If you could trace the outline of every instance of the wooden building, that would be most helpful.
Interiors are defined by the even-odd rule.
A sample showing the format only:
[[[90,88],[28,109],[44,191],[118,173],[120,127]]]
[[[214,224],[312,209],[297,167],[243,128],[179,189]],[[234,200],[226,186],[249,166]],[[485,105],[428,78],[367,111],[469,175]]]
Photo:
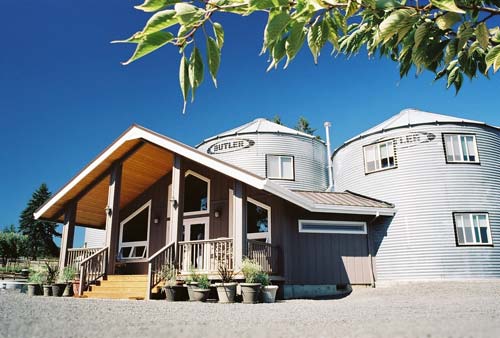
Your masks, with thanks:
[[[271,276],[274,281],[282,284],[285,298],[326,294],[340,285],[353,284],[373,284],[377,278],[370,238],[373,224],[393,216],[396,210],[392,204],[347,191],[343,192],[306,191],[251,172],[233,163],[219,159],[203,150],[199,150],[134,124],[72,179],[35,213],[35,218],[64,223],[60,260],[61,267],[68,265],[78,266],[81,271],[83,289],[99,280],[119,280],[121,275],[140,284],[136,290],[149,298],[160,281],[159,271],[168,263],[176,263],[181,273],[180,278],[187,276],[192,269],[206,273],[216,281],[218,265],[225,264],[238,273],[243,257],[255,258]],[[103,246],[98,248],[73,248],[74,226],[104,230]],[[249,145],[240,139],[218,148],[223,151],[229,147],[247,150]],[[111,297],[111,293],[102,293],[103,297]],[[288,164],[284,159],[280,164]]]

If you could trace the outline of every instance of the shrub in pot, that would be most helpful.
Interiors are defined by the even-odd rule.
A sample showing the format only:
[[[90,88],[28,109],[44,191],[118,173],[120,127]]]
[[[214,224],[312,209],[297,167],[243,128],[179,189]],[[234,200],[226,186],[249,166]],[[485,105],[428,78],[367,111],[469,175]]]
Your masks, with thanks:
[[[73,266],[68,266],[63,269],[61,277],[65,284],[64,292],[63,292],[62,296],[65,297],[69,297],[73,296],[73,292],[72,281],[73,280],[75,275],[76,275],[76,270]]]
[[[254,260],[249,259],[245,258],[242,263],[241,271],[245,278],[245,283],[240,283],[241,290],[243,301],[243,303],[258,303],[260,298],[260,294],[261,284],[258,282],[257,277],[262,272],[262,268],[259,263]]]
[[[45,262],[45,279],[43,287],[43,295],[46,296],[58,296],[58,289],[57,285],[54,289],[54,283],[57,277],[59,268],[57,264],[50,264],[49,262]],[[55,293],[54,295],[54,291],[56,291]]]
[[[184,300],[184,294],[185,286],[177,284],[177,272],[174,266],[169,264],[165,266],[162,270],[161,275],[165,282],[163,289],[165,293],[166,299],[168,301],[179,301]]]
[[[221,282],[216,284],[217,294],[218,294],[219,302],[224,303],[234,303],[235,299],[237,282],[236,284],[233,280],[234,276],[234,272],[230,269],[227,264],[220,264],[218,267],[218,272]]]
[[[268,274],[262,271],[256,277],[256,281],[257,281],[262,284],[261,293],[261,297],[263,302],[266,303],[273,303],[275,302],[276,294],[278,287],[277,285],[270,285],[270,282]]]
[[[41,294],[41,284],[42,284],[44,280],[44,276],[42,272],[38,271],[36,272],[32,271],[29,275],[27,286],[28,288],[26,293],[30,296],[36,296]]]
[[[192,290],[193,296],[193,300],[198,301],[205,302],[208,298],[210,291],[210,282],[207,276],[205,275],[200,275],[197,283],[198,287],[193,289]]]
[[[200,275],[197,274],[196,270],[192,269],[191,269],[189,277],[185,280],[190,301],[194,301],[194,295],[193,290],[197,288],[199,283]]]

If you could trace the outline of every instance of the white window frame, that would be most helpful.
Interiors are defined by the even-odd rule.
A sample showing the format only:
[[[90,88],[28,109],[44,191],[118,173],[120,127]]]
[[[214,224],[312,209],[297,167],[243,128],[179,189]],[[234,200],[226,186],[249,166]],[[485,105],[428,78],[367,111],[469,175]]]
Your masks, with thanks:
[[[198,215],[202,215],[209,214],[210,212],[210,196],[211,180],[208,178],[192,170],[187,170],[185,173],[184,178],[185,178],[190,175],[194,176],[206,182],[207,182],[207,210],[184,212],[184,216]],[[184,199],[185,197],[185,191],[184,193]]]
[[[291,181],[295,180],[295,159],[293,155],[288,155],[270,154],[266,154],[266,168],[267,178],[277,180],[287,180]],[[278,177],[274,177],[269,175],[269,159],[270,157],[274,157],[278,158],[279,170],[279,175]],[[282,160],[283,158],[287,158],[291,159],[291,167],[292,177],[290,178],[285,178],[283,177],[282,168]]]
[[[337,221],[321,220],[299,219],[298,222],[298,229],[300,233],[314,233],[337,234],[352,234],[367,235],[367,223],[359,221]],[[329,225],[333,226],[337,225],[348,226],[363,226],[363,231],[338,230],[333,229],[331,230],[319,230],[303,229],[303,223],[312,223],[324,225]]]
[[[133,261],[140,262],[147,261],[149,250],[150,222],[151,224],[151,206],[152,202],[150,200],[140,207],[133,213],[120,223],[119,246],[118,251],[120,260]],[[125,224],[136,216],[146,208],[148,208],[148,213],[147,236],[147,240],[145,241],[123,242],[123,228]],[[120,255],[122,248],[131,247],[130,255],[134,251],[135,247],[139,247],[141,246],[145,246],[145,249],[143,257],[123,257]]]
[[[489,218],[489,214],[485,212],[453,212],[453,221],[455,229],[456,240],[457,246],[489,246],[493,245],[493,242],[491,230],[491,226]],[[468,216],[470,219],[470,223],[472,227],[472,235],[475,242],[465,242],[461,243],[459,242],[457,220],[457,216],[460,216],[464,217]],[[488,243],[484,243],[477,239],[475,231],[474,232],[475,227],[473,217],[476,216],[486,216],[487,229],[488,239]],[[461,227],[462,229],[462,234],[464,241],[466,240],[465,229],[464,223]]]
[[[447,163],[480,163],[476,135],[474,134],[470,134],[448,133],[443,133],[443,138],[445,153],[445,158]],[[474,148],[476,160],[472,161],[468,160],[464,160],[464,156],[461,139],[463,137],[473,137]],[[446,141],[447,136],[452,137],[458,137],[460,160],[455,160],[455,151],[453,143],[453,139],[450,143],[453,156],[453,160],[450,161],[448,158],[448,151]],[[467,149],[467,158],[470,158],[470,155],[468,147],[467,142],[465,142],[465,146]]]
[[[247,202],[251,203],[266,210],[268,213],[268,231],[266,232],[250,233],[247,232],[247,239],[255,240],[258,239],[266,239],[266,243],[271,243],[271,221],[272,217],[271,211],[271,207],[252,198],[248,197],[247,198]]]
[[[205,239],[203,240],[208,240],[209,238],[209,230],[210,224],[208,215],[204,217],[200,217],[184,219],[183,221],[184,231],[184,242],[188,242],[197,241],[195,240],[191,240],[186,237],[190,237],[191,227],[194,224],[204,224],[204,235]]]
[[[395,140],[386,140],[388,141],[383,141],[363,146],[364,163],[365,173],[366,174],[397,168],[397,159],[396,161],[397,156],[395,146]],[[394,165],[382,168],[382,158],[380,149],[382,145],[386,145],[386,148],[389,149],[389,145],[393,149]],[[374,158],[378,163],[379,169],[372,170],[368,170],[367,151],[369,147],[375,147],[377,156]]]

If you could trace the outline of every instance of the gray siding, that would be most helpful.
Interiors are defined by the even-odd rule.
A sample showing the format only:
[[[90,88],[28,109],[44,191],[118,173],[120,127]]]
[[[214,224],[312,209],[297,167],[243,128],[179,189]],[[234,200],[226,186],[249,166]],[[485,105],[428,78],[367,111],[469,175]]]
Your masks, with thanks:
[[[266,154],[289,155],[294,156],[295,168],[295,181],[279,180],[273,180],[288,189],[323,191],[328,187],[327,166],[327,161],[326,146],[318,140],[296,135],[272,133],[253,133],[251,134],[244,134],[212,140],[199,146],[199,150],[206,152],[210,146],[225,139],[230,139],[235,137],[252,140],[256,143],[252,147],[236,151],[212,155],[215,157],[258,175],[262,177],[266,177]]]
[[[398,212],[393,219],[379,224],[374,228],[373,247],[377,256],[377,271],[379,280],[445,278],[477,278],[500,277],[500,132],[494,128],[476,125],[432,124],[397,129],[384,133],[379,133],[353,142],[338,150],[334,156],[334,171],[335,187],[337,191],[349,190],[394,203]],[[410,147],[400,144],[396,145],[398,168],[365,175],[362,146],[378,141],[415,132],[432,132],[436,137],[433,141],[426,143],[417,143]],[[456,245],[454,224],[452,212],[473,211],[488,212],[494,246],[465,247]],[[476,135],[480,164],[446,164],[442,133],[455,133],[472,133]]]

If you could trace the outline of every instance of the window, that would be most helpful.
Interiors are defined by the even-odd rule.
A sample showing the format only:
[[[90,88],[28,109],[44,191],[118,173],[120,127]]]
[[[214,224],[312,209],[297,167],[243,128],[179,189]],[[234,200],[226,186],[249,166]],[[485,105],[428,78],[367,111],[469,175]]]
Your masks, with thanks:
[[[299,220],[299,232],[308,233],[320,233],[343,234],[367,234],[367,228],[365,222],[342,221],[335,221],[313,220]]]
[[[491,245],[492,243],[491,233],[489,223],[489,218],[487,213],[454,213],[455,226],[457,242],[458,245]]]
[[[383,142],[370,145],[364,147],[365,173],[369,173],[386,169],[395,168],[396,166],[394,144],[394,140]]]
[[[120,259],[143,259],[147,257],[150,216],[150,211],[151,201],[148,202],[123,221],[120,223],[119,256]]]
[[[192,171],[188,171],[185,176],[184,199],[184,211],[186,215],[205,213],[209,213],[209,205],[210,183],[209,179]]]
[[[263,240],[269,243],[271,242],[271,229],[271,209],[270,207],[251,198],[247,198],[247,238],[252,239]]]
[[[270,178],[275,179],[294,180],[294,157],[286,155],[267,155],[267,177]]]
[[[443,134],[445,146],[446,158],[447,162],[452,163],[478,163],[479,160],[475,135],[444,134]]]

